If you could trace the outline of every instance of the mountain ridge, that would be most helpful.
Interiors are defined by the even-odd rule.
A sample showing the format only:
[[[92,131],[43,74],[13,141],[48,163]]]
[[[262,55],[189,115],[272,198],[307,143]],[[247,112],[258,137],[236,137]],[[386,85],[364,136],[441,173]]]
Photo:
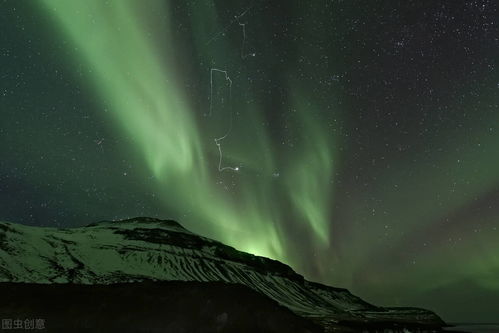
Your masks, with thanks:
[[[0,222],[0,282],[43,283],[106,284],[147,281],[177,281],[220,282],[242,284],[274,300],[299,315],[334,324],[352,321],[368,323],[398,323],[411,326],[440,327],[446,324],[432,311],[415,308],[386,308],[373,305],[350,293],[347,289],[328,286],[315,282],[308,281],[289,266],[279,261],[246,253],[217,241],[194,234],[176,221],[142,217],[116,221],[102,221],[76,228],[63,228],[31,227],[8,222]]]

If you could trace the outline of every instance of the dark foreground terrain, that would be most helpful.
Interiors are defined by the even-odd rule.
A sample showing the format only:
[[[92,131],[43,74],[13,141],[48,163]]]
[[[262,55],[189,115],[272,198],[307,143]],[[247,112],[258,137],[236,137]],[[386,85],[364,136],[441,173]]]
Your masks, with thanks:
[[[58,332],[199,332],[294,332],[307,333],[321,332],[320,328],[310,321],[300,317],[271,299],[260,294],[245,286],[218,282],[145,282],[105,285],[0,283],[1,302],[0,307],[0,318],[23,319],[31,318],[44,319],[45,330],[36,329],[33,331]]]
[[[11,331],[63,332],[146,332],[191,333],[230,332],[239,333],[250,332],[287,333],[346,332],[394,332],[441,332],[430,327],[426,328],[395,324],[379,324],[344,321],[325,328],[322,322],[318,322],[299,316],[270,298],[242,285],[219,282],[191,282],[173,281],[169,282],[148,281],[105,285],[11,283],[0,283],[0,318],[11,320],[13,327]],[[44,328],[38,327],[27,329],[24,323],[25,319],[42,319]],[[18,329],[12,323],[19,319],[23,322]]]

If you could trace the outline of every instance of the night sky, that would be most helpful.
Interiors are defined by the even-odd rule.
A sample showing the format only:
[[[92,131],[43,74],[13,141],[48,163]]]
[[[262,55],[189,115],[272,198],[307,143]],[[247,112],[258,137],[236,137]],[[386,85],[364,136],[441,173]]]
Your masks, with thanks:
[[[281,260],[309,279],[347,288],[368,301],[381,305],[427,307],[450,321],[497,321],[499,317],[499,9],[496,1],[391,1],[321,0],[314,1],[214,0],[126,1],[4,0],[0,2],[0,219],[29,225],[71,227],[102,220],[147,216],[176,219],[188,229],[252,253]]]

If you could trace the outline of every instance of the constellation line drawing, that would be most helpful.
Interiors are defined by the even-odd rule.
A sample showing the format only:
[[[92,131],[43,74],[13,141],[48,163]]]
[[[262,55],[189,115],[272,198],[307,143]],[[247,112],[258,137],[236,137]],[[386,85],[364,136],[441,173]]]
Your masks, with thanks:
[[[228,74],[227,70],[223,70],[218,68],[210,68],[210,97],[209,116],[211,117],[213,113],[213,73],[219,73],[224,74],[224,76],[229,88],[230,119],[228,128],[224,135],[213,139],[214,140],[219,152],[218,172],[222,172],[226,170],[237,171],[241,170],[239,166],[226,166],[222,167],[223,156],[222,141],[226,139],[232,131],[233,121],[232,94],[232,80]],[[240,51],[240,55],[243,60],[250,56],[255,57],[257,53],[245,53],[246,41],[246,23],[241,23],[240,18],[242,17],[255,6],[254,2],[250,7],[248,7],[240,14],[235,16],[222,30],[218,32],[209,39],[206,44],[207,45],[225,33],[236,21],[241,28],[242,28],[243,38]]]
[[[234,16],[235,20],[237,21],[238,25],[242,27],[243,37],[243,39],[241,47],[241,57],[243,60],[247,58],[249,56],[255,57],[256,55],[256,53],[255,52],[249,53],[245,53],[246,33],[246,23],[241,23],[239,19],[246,14],[247,10],[241,14],[237,16]]]
[[[220,137],[214,138],[214,140],[219,152],[219,156],[218,171],[222,172],[226,170],[238,171],[241,169],[237,166],[233,167],[229,166],[222,167],[223,154],[222,147],[222,141],[227,138],[232,130],[233,120],[233,112],[232,107],[230,104],[230,115],[229,126],[227,130],[224,135]],[[213,73],[216,72],[224,74],[225,80],[227,82],[229,89],[229,103],[231,104],[232,98],[232,83],[233,83],[226,70],[215,68],[210,68],[210,105],[209,116],[211,116],[213,112]]]
[[[234,19],[229,22],[223,29],[213,35],[206,43],[206,45],[208,45],[219,37],[219,36],[224,34],[234,23],[238,22],[238,19],[243,16],[249,11],[257,4],[255,2],[254,4],[250,6],[241,13],[241,14],[234,16]]]

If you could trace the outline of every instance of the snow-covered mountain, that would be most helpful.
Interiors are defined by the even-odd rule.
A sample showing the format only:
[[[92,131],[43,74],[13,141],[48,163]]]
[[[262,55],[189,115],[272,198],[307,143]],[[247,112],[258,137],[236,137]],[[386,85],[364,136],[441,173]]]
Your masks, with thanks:
[[[414,308],[383,308],[372,305],[353,295],[347,290],[307,281],[288,266],[277,261],[242,252],[218,242],[192,233],[174,221],[149,218],[135,218],[121,221],[105,221],[91,224],[85,227],[65,229],[26,226],[7,222],[0,222],[0,282],[17,282],[55,284],[62,283],[91,284],[109,284],[149,280],[172,281],[220,281],[243,284],[267,296],[300,315],[315,319],[326,325],[338,322],[354,322],[414,324],[438,328],[444,324],[439,317],[430,311]]]

